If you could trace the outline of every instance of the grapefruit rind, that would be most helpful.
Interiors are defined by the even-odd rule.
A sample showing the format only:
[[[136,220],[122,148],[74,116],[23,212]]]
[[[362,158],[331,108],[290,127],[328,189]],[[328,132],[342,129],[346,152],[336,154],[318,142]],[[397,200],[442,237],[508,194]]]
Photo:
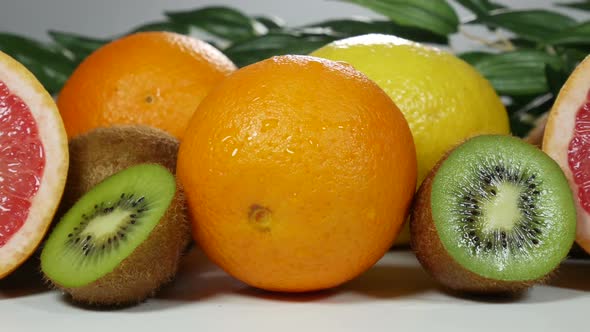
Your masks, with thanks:
[[[43,145],[45,154],[45,167],[38,191],[31,201],[31,206],[27,219],[22,226],[0,250],[0,278],[7,275],[23,263],[35,250],[43,238],[52,220],[64,190],[69,160],[66,132],[58,110],[52,98],[37,79],[21,64],[4,53],[0,52],[0,76],[13,94],[21,98],[29,108],[38,127],[39,137]]]
[[[577,227],[576,242],[588,252],[590,252],[590,216],[582,207],[577,198],[578,186],[574,181],[574,177],[568,163],[568,147],[575,131],[575,125],[576,115],[581,106],[587,102],[587,96],[590,89],[590,56],[580,63],[562,87],[549,115],[543,139],[543,150],[559,164],[567,178],[570,186],[576,197],[577,223]]]

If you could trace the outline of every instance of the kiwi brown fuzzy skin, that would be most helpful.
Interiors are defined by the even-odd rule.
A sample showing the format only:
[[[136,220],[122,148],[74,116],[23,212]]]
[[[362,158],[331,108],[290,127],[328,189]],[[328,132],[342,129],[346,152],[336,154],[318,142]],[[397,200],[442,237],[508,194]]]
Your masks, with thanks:
[[[147,126],[137,125],[121,125],[111,127],[99,128],[71,139],[69,143],[70,163],[64,194],[57,217],[63,215],[79,198],[104,179],[128,167],[142,163],[154,163],[162,165],[174,174],[175,172],[179,142],[176,138],[161,130]]]
[[[462,293],[479,294],[514,294],[522,292],[533,285],[545,282],[550,276],[537,280],[515,281],[494,280],[479,275],[466,269],[451,257],[441,242],[432,217],[431,201],[432,185],[438,169],[452,152],[451,150],[437,163],[423,182],[416,195],[413,205],[410,220],[411,247],[420,263],[429,274],[442,285],[448,289]]]
[[[182,189],[177,184],[177,191],[168,209],[160,221],[154,228],[147,239],[135,249],[133,253],[124,260],[114,270],[86,286],[73,288],[64,287],[48,279],[51,285],[69,294],[73,301],[92,306],[121,306],[134,305],[154,295],[160,287],[173,279],[178,270],[182,254],[191,240],[190,223],[187,217],[188,213],[186,202]]]

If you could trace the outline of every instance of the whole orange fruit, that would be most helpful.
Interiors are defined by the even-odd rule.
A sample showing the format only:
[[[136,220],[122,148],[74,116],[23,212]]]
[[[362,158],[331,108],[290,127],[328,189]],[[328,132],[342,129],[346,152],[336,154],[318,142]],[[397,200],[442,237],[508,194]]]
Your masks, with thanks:
[[[415,189],[417,169],[415,147],[407,122],[393,102],[376,84],[348,65],[312,57],[298,56],[279,56],[245,67],[227,78],[204,99],[190,122],[179,152],[177,174],[184,185],[194,223],[194,236],[208,256],[231,275],[253,286],[268,290],[298,292],[329,288],[350,280],[372,266],[389,248],[405,219]]]
[[[212,87],[236,69],[235,65],[219,51],[205,42],[190,37],[168,32],[146,32],[130,35],[107,44],[93,53],[82,62],[67,81],[58,98],[58,106],[64,121],[69,138],[98,127],[103,127],[115,124],[142,124],[162,129],[181,140],[186,126],[196,108]]]

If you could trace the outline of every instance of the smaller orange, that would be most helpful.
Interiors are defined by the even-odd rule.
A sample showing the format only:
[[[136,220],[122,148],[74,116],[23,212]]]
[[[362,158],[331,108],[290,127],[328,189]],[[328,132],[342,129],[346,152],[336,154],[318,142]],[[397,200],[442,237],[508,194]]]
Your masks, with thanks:
[[[205,42],[190,37],[168,32],[143,32],[124,37],[101,47],[82,62],[67,81],[58,98],[58,104],[69,138],[98,127],[104,127],[116,124],[143,124],[164,130],[181,140],[187,123],[201,101],[216,84],[237,68],[224,54]]]
[[[334,287],[351,279],[368,269],[388,250],[406,217],[409,205],[415,190],[417,172],[415,147],[407,122],[392,100],[375,83],[348,65],[312,57],[282,55],[242,68],[228,77],[204,99],[191,121],[179,151],[177,173],[184,186],[194,224],[193,233],[205,253],[228,273],[252,286],[275,291],[302,292]]]

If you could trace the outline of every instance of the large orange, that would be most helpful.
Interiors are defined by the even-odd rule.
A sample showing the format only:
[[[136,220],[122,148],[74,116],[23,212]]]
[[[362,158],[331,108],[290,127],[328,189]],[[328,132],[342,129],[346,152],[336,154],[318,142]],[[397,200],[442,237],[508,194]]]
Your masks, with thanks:
[[[353,278],[372,266],[390,247],[404,220],[415,189],[417,169],[414,143],[406,120],[392,101],[376,84],[348,65],[312,57],[282,55],[242,68],[225,80],[204,99],[191,121],[180,148],[177,172],[185,188],[194,223],[194,236],[208,256],[230,274],[250,285],[269,290],[299,292],[333,287]]]
[[[58,98],[58,104],[69,138],[96,128],[117,124],[142,124],[160,128],[181,139],[190,118],[200,102],[215,85],[236,68],[228,58],[212,46],[204,42],[190,37],[168,32],[145,32],[131,35],[112,42],[97,50],[81,63],[68,80]]]

